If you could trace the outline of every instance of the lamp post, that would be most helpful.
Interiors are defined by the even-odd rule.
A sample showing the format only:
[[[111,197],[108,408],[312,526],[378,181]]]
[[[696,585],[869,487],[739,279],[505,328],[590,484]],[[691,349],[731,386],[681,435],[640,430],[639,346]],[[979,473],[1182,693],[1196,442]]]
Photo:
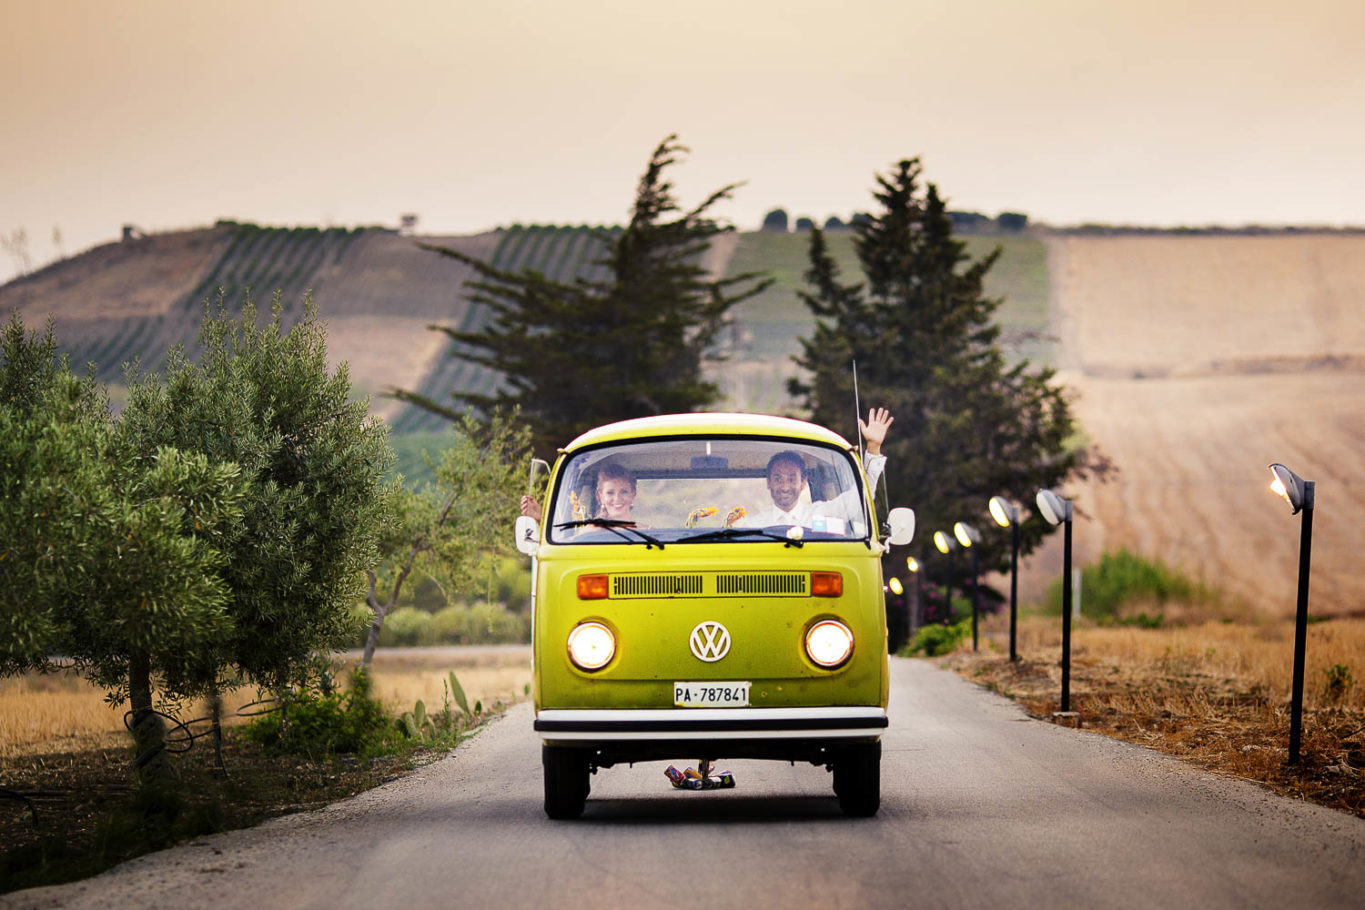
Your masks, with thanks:
[[[1010,527],[1012,543],[1010,570],[1009,658],[1011,662],[1018,661],[1016,644],[1017,622],[1017,571],[1020,540],[1019,512],[1018,507],[999,496],[993,496],[989,501],[989,511],[994,521],[1001,527]]]
[[[1061,712],[1070,712],[1069,676],[1070,672],[1070,644],[1072,600],[1072,521],[1074,512],[1073,503],[1046,489],[1038,492],[1036,499],[1038,509],[1046,521],[1052,525],[1064,524],[1063,587],[1063,623]]]
[[[920,607],[921,590],[920,575],[920,562],[914,557],[909,555],[906,559],[907,569],[913,582],[913,590],[914,594],[913,601],[907,604],[908,621],[910,635],[913,636],[921,624]]]
[[[1290,738],[1288,764],[1298,764],[1301,742],[1303,687],[1308,613],[1307,609],[1311,553],[1312,521],[1315,493],[1315,482],[1305,480],[1282,464],[1272,463],[1269,467],[1273,476],[1270,489],[1290,503],[1292,514],[1302,513],[1298,576]]]
[[[936,531],[933,536],[934,545],[939,552],[949,556],[949,567],[947,579],[945,586],[945,606],[947,613],[947,620],[951,621],[952,615],[951,593],[955,564],[953,553],[958,549],[959,545],[955,538],[942,531]]]
[[[979,550],[973,545],[980,541],[980,534],[975,528],[958,520],[953,527],[954,536],[961,545],[971,553],[972,588],[971,598],[973,649],[975,653],[978,649],[978,628],[979,606],[978,588],[979,568]]]

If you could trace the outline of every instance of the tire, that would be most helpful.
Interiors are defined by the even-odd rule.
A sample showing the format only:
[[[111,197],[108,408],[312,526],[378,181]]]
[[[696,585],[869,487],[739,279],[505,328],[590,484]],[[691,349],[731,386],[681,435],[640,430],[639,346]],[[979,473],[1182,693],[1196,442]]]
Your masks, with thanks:
[[[833,767],[833,786],[842,812],[848,817],[871,817],[878,812],[880,801],[880,772],[881,742],[857,744],[845,747],[835,759]]]
[[[542,756],[544,787],[544,810],[550,819],[569,820],[578,818],[584,810],[587,797],[590,792],[588,755],[585,751],[561,747],[542,745]]]

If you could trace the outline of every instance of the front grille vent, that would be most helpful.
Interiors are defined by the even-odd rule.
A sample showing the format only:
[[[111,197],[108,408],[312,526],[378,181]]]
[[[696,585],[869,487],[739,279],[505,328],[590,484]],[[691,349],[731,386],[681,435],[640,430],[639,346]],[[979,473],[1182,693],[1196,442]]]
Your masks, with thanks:
[[[716,576],[717,595],[807,595],[808,575],[803,573],[757,573],[755,574],[720,574]]]
[[[701,575],[614,575],[612,579],[612,597],[648,597],[694,595],[700,595],[703,590],[703,579]]]

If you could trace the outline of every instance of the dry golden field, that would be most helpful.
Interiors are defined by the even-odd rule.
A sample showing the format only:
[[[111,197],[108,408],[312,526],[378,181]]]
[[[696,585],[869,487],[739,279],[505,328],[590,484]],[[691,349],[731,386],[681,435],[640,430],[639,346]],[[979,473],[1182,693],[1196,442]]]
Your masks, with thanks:
[[[1294,623],[1288,619],[1263,619],[1244,623],[1205,622],[1193,625],[1151,629],[1128,626],[1097,626],[1082,622],[1073,627],[1072,646],[1073,667],[1121,667],[1124,673],[1147,684],[1176,676],[1202,682],[1208,697],[1220,690],[1257,694],[1271,704],[1287,704],[1291,694]],[[1305,705],[1309,710],[1365,710],[1365,619],[1353,618],[1309,624],[1306,646],[1305,677]],[[1017,646],[1021,656],[1042,665],[1059,692],[1061,628],[1059,617],[1032,616],[1020,619]],[[993,615],[982,621],[983,652],[1008,653],[1007,616]],[[1329,670],[1345,665],[1349,678],[1335,695],[1328,695]],[[970,638],[963,647],[970,651]]]
[[[1365,580],[1357,570],[1365,547],[1365,524],[1355,519],[1365,505],[1361,452],[1365,447],[1365,233],[1261,236],[1054,237],[1049,241],[1050,303],[1059,378],[1077,394],[1076,410],[1086,433],[1117,463],[1121,476],[1107,484],[1082,484],[1070,490],[1080,511],[1074,530],[1075,560],[1081,565],[1121,546],[1179,567],[1192,577],[1223,587],[1254,615],[1283,616],[1294,608],[1300,519],[1268,491],[1268,463],[1279,460],[1317,484],[1310,603],[1315,616],[1365,612]],[[1060,569],[1060,541],[1055,540],[1028,561],[1025,589],[1035,596]]]
[[[76,751],[117,740],[121,735],[123,709],[111,709],[103,700],[103,693],[75,675],[64,672],[44,676],[32,675],[0,680],[0,761],[34,751]],[[443,707],[445,674],[454,671],[472,707],[479,700],[488,708],[500,701],[507,705],[525,696],[525,686],[531,682],[531,659],[528,647],[509,648],[380,650],[373,662],[374,692],[394,714],[412,709],[415,700],[422,699],[433,712]],[[254,690],[239,690],[225,698],[225,709],[230,713],[257,697]],[[205,705],[191,705],[177,715],[187,720],[208,714]],[[227,723],[243,723],[246,718],[230,718]]]
[[[1341,619],[1309,625],[1306,652],[1302,741],[1299,764],[1287,765],[1294,623],[1286,619],[1263,619],[1248,623],[1205,623],[1186,627],[1150,629],[1080,625],[1072,633],[1071,706],[1083,728],[1175,755],[1210,769],[1267,784],[1278,792],[1365,816],[1365,689],[1361,656],[1365,651],[1365,619]],[[1047,718],[1060,709],[1060,618],[1028,617],[1020,622],[1017,663],[1009,662],[1006,619],[995,615],[985,622],[981,650],[973,654],[969,638],[960,649],[935,662],[1019,702],[1032,716]]]

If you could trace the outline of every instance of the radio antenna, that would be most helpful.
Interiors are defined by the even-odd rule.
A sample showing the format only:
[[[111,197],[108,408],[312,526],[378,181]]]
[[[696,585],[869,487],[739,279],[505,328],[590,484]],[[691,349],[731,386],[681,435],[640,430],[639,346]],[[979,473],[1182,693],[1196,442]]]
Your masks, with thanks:
[[[861,410],[859,396],[857,367],[855,358],[851,362],[854,395],[855,397],[855,422],[854,429],[858,444],[859,460],[861,466],[864,462],[863,442],[861,428]]]

